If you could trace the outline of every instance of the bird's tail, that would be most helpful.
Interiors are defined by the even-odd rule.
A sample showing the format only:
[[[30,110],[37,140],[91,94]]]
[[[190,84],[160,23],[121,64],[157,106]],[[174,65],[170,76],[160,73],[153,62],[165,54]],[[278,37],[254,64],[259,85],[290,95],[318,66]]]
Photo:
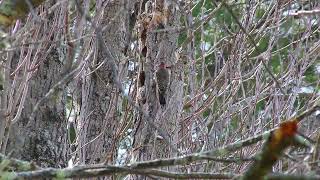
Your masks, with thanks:
[[[160,105],[165,105],[166,104],[165,95],[164,93],[159,93],[159,99]]]

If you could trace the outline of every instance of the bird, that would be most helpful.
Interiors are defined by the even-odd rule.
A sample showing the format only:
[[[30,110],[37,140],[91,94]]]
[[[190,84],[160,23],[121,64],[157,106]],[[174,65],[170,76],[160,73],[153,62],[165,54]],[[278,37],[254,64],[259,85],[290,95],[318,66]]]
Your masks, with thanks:
[[[165,105],[166,103],[166,93],[168,88],[169,80],[169,72],[164,62],[161,62],[156,72],[156,80],[158,91],[158,96],[160,105]]]

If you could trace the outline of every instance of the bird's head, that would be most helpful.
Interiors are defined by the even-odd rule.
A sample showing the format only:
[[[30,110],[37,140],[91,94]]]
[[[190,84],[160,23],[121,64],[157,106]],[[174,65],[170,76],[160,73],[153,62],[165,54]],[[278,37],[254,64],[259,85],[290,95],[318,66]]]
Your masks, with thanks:
[[[163,62],[161,62],[159,66],[159,68],[166,68],[165,63]]]

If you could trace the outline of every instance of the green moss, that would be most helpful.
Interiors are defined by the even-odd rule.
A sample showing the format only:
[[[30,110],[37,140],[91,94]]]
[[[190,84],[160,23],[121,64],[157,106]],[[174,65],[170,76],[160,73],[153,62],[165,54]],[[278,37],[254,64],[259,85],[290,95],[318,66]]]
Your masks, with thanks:
[[[0,175],[1,173],[0,178],[2,180],[10,180],[17,179],[17,177],[15,173],[13,172],[1,172]]]
[[[26,171],[27,170],[31,170],[32,168],[30,164],[31,163],[23,163],[19,166],[19,170]]]
[[[56,173],[56,178],[53,179],[55,180],[62,180],[66,179],[66,175],[64,171],[61,170]]]

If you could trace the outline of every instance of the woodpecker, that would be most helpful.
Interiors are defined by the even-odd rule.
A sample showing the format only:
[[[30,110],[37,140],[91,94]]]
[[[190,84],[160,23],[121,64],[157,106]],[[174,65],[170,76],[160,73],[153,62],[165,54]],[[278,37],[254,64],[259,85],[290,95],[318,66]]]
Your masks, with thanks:
[[[159,102],[161,105],[165,105],[166,103],[165,96],[166,98],[166,92],[168,87],[169,79],[169,72],[164,62],[161,62],[156,72],[156,81],[158,89],[158,94]]]

